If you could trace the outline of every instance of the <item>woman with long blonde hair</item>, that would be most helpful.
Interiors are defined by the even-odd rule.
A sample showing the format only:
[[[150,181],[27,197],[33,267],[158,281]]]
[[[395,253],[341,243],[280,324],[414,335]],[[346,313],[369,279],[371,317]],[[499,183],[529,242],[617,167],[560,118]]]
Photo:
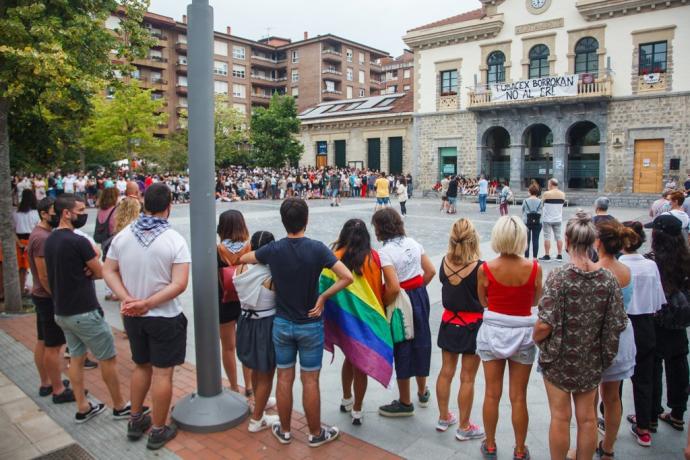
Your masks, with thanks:
[[[470,422],[470,415],[473,403],[475,378],[481,361],[476,352],[476,338],[483,316],[483,308],[479,300],[477,290],[477,273],[481,265],[478,234],[470,220],[462,218],[455,222],[451,228],[447,253],[442,260],[439,272],[439,278],[442,285],[442,301],[444,309],[437,344],[442,350],[442,366],[436,384],[437,398],[440,414],[436,429],[443,432],[459,421],[456,438],[461,441],[483,438],[484,432],[481,427]],[[450,387],[457,368],[459,355],[461,356],[460,387],[458,395],[459,420],[449,409]]]

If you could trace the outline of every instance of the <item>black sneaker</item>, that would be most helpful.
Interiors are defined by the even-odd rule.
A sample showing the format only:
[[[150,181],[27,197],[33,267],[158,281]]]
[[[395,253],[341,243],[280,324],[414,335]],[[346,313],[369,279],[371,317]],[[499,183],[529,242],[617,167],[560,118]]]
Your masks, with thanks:
[[[103,412],[106,408],[105,404],[101,403],[95,405],[90,402],[90,409],[85,413],[77,412],[75,416],[75,422],[79,424],[84,423]]]
[[[390,417],[401,417],[410,416],[414,415],[414,405],[412,404],[407,405],[402,403],[398,400],[393,400],[390,404],[379,407],[379,414],[383,416]]]
[[[558,254],[556,258],[556,260],[561,261],[563,260],[563,258],[561,254]]]
[[[322,427],[319,435],[315,436],[309,435],[308,439],[308,443],[309,447],[318,447],[325,444],[337,439],[339,435],[339,431],[337,427],[333,426],[334,427],[324,428]]]
[[[164,426],[162,430],[154,432],[153,429],[149,434],[147,445],[147,449],[152,450],[156,450],[161,448],[169,441],[175,438],[177,433],[177,429],[176,425],[173,424]]]
[[[47,385],[49,386],[43,386],[39,387],[39,396],[44,397],[51,395],[53,391],[53,389],[52,385]],[[67,388],[70,384],[70,381],[66,379],[65,378],[62,382],[63,386]]]
[[[63,392],[58,395],[52,395],[52,402],[55,404],[60,404],[73,402],[76,400],[72,389],[66,387]]]
[[[91,359],[86,358],[84,362],[84,369],[86,370],[90,370],[95,369],[98,367],[98,363],[90,360]]]
[[[538,259],[541,261],[550,261],[551,259],[549,255],[545,255],[542,257]]]
[[[282,444],[290,444],[292,440],[290,433],[286,433],[282,432],[280,423],[276,423],[271,427],[271,431],[274,437]]]
[[[127,402],[124,408],[118,410],[113,408],[113,419],[119,420],[122,419],[128,419],[131,415],[131,402]],[[146,415],[150,413],[150,408],[147,406],[142,406],[142,415]]]
[[[129,420],[127,428],[127,438],[133,441],[139,440],[150,427],[151,427],[152,423],[151,417],[148,415],[143,415],[139,420],[135,421]]]

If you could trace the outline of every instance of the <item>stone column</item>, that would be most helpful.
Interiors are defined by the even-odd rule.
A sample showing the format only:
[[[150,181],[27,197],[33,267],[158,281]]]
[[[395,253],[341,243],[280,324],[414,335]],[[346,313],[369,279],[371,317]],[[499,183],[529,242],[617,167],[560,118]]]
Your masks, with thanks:
[[[606,182],[607,174],[606,176],[607,156],[607,142],[601,141],[599,146],[600,148],[599,173],[598,192],[604,192],[606,188]]]
[[[380,136],[380,169],[388,174],[389,172],[389,141],[386,133],[382,132]]]
[[[335,143],[333,140],[329,140],[328,142],[327,140],[327,156],[328,160],[327,162],[329,167],[331,167],[335,165]]]
[[[477,176],[484,174],[488,174],[488,171],[483,171],[484,164],[486,163],[484,160],[485,156],[487,153],[487,147],[478,144],[476,148],[477,152]]]
[[[553,144],[552,163],[552,172],[550,176],[557,179],[559,183],[559,187],[563,190],[567,189],[567,184],[565,182],[567,163],[567,156],[566,151],[567,147],[565,143],[560,143],[558,144]]]
[[[509,149],[510,153],[510,186],[513,191],[517,191],[523,189],[522,178],[522,167],[524,159],[524,145],[520,144],[512,144]]]

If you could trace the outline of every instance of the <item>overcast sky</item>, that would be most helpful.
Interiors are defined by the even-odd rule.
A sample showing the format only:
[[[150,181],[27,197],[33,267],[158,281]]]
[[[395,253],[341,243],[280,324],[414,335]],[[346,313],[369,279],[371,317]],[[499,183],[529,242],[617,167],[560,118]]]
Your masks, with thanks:
[[[479,0],[345,0],[339,3],[321,0],[247,0],[239,1],[209,0],[214,9],[214,21],[216,31],[225,31],[227,26],[231,26],[233,35],[255,40],[270,35],[290,38],[294,41],[302,39],[304,31],[308,31],[310,37],[331,33],[397,55],[401,54],[405,46],[401,38],[406,30],[480,7]],[[191,0],[152,0],[150,11],[180,20]]]

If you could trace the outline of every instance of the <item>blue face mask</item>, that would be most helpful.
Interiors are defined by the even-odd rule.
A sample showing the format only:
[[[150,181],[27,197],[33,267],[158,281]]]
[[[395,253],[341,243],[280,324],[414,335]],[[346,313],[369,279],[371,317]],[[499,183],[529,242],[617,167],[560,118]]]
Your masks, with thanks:
[[[243,248],[245,244],[244,242],[235,242],[229,239],[221,240],[221,244],[232,253],[235,254],[239,253]]]

